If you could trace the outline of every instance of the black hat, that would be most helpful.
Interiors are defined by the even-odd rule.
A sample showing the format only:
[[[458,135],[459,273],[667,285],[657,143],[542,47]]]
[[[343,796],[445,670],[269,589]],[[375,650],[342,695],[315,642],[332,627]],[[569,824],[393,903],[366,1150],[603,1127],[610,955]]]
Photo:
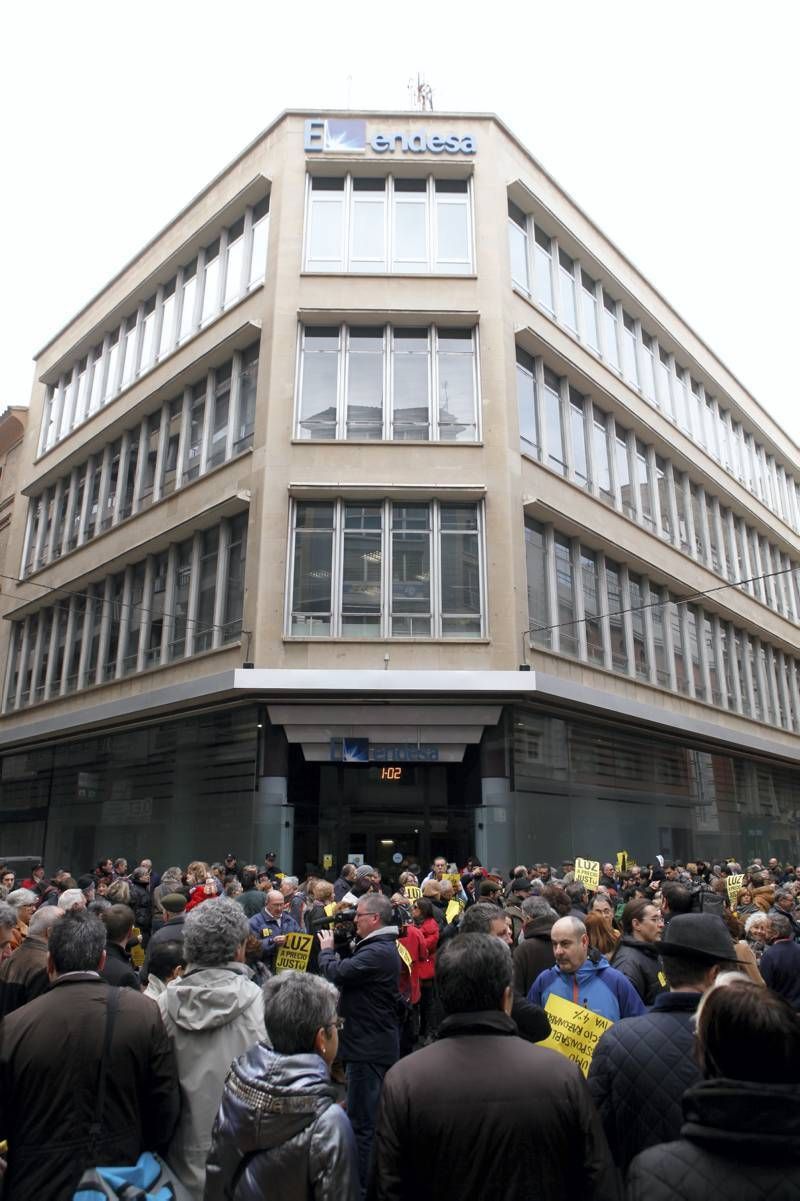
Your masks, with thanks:
[[[510,890],[513,893],[517,893],[525,891],[530,891],[532,888],[532,883],[526,878],[520,878],[513,881]]]
[[[265,859],[276,859],[278,854],[274,851],[268,851],[265,855]]]
[[[176,914],[184,911],[187,904],[187,898],[182,894],[173,892],[165,895],[161,899],[161,906],[168,912]]]
[[[733,942],[721,918],[714,914],[682,914],[672,918],[662,939],[656,946],[661,956],[696,959],[710,964],[728,961],[738,963]]]

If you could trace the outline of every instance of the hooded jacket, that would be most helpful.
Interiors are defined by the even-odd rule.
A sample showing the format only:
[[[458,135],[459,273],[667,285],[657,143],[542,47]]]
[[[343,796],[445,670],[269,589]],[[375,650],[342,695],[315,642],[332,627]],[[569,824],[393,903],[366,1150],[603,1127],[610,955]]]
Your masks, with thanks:
[[[685,1090],[700,1081],[701,1073],[694,1056],[695,1035],[693,1017],[701,998],[700,992],[676,991],[659,994],[650,1012],[616,1024],[604,1033],[597,1044],[588,1073],[588,1084],[599,1112],[615,1163],[624,1172],[633,1158],[646,1148],[678,1137],[683,1120],[681,1102]]]
[[[389,1066],[399,1057],[399,1015],[401,1003],[398,985],[400,961],[397,949],[398,930],[397,926],[383,926],[357,943],[351,957],[342,960],[334,950],[321,950],[319,957],[319,973],[335,984],[341,992],[339,1010],[345,1022],[340,1041],[340,1056],[344,1062],[363,1062]]]
[[[535,918],[524,927],[522,942],[513,948],[513,960],[512,983],[514,991],[518,996],[526,997],[539,973],[555,965],[550,932],[556,919],[545,915]]]
[[[687,1091],[683,1101],[684,1122],[679,1140],[653,1146],[633,1159],[628,1177],[627,1201],[672,1201],[679,1196],[682,1201],[706,1201],[710,1197],[745,1198],[749,1201],[798,1201],[800,1197],[800,1111],[797,1084],[772,1085],[720,1078],[702,1082]]]
[[[181,1117],[167,1155],[168,1164],[197,1201],[203,1197],[206,1158],[211,1142],[212,1125],[218,1109],[225,1079],[232,1061],[266,1036],[262,990],[249,978],[244,964],[232,962],[216,967],[190,967],[182,977],[171,982],[156,1001],[174,1045],[182,1096]]]
[[[48,945],[45,940],[29,935],[22,945],[0,965],[0,1019],[47,991],[50,985],[47,969]]]
[[[626,934],[620,940],[612,956],[611,963],[614,969],[626,976],[634,987],[646,1006],[652,1005],[656,997],[667,988],[660,970],[658,944],[646,942]]]
[[[589,959],[574,973],[566,973],[556,966],[539,975],[529,991],[528,1000],[545,1008],[547,999],[552,993],[614,1022],[626,1017],[637,1016],[645,1012],[645,1007],[640,997],[627,978],[610,966],[604,956],[596,963]]]
[[[340,1105],[324,1061],[314,1053],[283,1056],[259,1043],[234,1063],[227,1078],[215,1126],[207,1166],[204,1201],[255,1201],[280,1196],[282,1201],[354,1201],[360,1197],[355,1141],[349,1120]]]

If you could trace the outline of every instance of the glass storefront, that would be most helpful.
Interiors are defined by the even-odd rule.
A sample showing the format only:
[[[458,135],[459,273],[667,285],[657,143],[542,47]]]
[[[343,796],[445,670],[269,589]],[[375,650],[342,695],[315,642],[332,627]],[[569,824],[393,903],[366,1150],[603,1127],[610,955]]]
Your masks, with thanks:
[[[645,731],[633,732],[577,717],[558,717],[519,707],[513,711],[513,792],[519,862],[559,861],[565,857],[611,858],[623,848],[638,862],[651,862],[658,852],[668,859],[718,861],[728,856],[747,863],[755,856],[773,855],[796,864],[800,855],[800,770],[725,752],[704,750]]]

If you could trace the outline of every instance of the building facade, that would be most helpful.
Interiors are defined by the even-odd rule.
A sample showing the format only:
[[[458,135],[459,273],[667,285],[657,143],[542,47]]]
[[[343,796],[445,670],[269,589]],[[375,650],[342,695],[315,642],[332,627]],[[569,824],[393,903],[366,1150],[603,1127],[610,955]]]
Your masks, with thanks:
[[[567,856],[746,857],[766,851],[797,861],[800,742],[800,452],[779,426],[495,116],[474,114],[320,113],[285,112],[41,350],[19,466],[20,497],[10,527],[2,652],[5,668],[0,739],[1,853],[45,855],[79,869],[111,852],[175,862],[234,851],[260,859],[269,845],[299,872],[360,854],[389,874],[440,851],[461,862],[472,852],[493,866]]]

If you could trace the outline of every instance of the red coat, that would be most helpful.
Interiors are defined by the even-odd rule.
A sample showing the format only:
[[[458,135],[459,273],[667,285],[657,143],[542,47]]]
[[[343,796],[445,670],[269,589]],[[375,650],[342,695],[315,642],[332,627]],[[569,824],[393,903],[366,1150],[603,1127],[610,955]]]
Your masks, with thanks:
[[[432,980],[435,972],[434,957],[439,938],[439,925],[433,917],[424,919],[417,928],[423,937],[428,953],[428,959],[420,964],[419,971],[419,980]]]
[[[410,975],[409,999],[413,1005],[419,1002],[421,993],[420,980],[420,971],[423,965],[428,965],[429,955],[424,936],[420,929],[410,923],[406,928],[406,933],[398,940],[410,954],[412,961]],[[401,982],[404,976],[408,980],[408,969],[403,965],[404,969],[401,975]]]

